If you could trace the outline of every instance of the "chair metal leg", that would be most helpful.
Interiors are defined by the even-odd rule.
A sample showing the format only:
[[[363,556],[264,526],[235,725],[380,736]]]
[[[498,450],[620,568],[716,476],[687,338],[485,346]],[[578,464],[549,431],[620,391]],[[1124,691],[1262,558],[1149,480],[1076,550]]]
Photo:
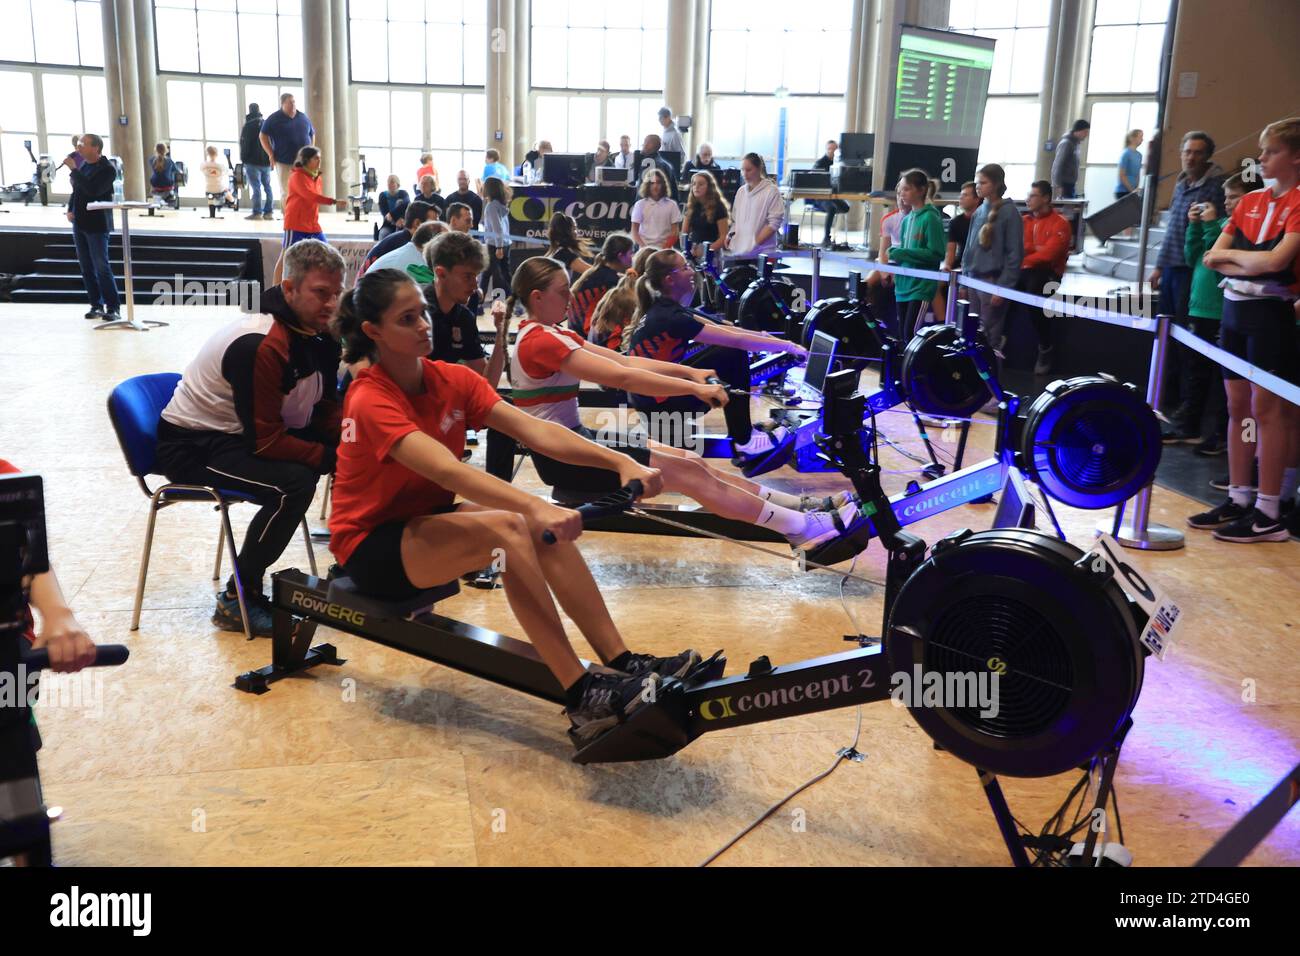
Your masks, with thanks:
[[[161,490],[151,497],[149,517],[139,571],[130,630],[138,630],[141,613],[143,595],[149,566],[157,513],[160,508],[159,499],[162,494]]]
[[[311,572],[313,576],[319,576],[318,573],[310,529],[304,516],[301,525],[304,540],[306,547]]]
[[[327,477],[327,481],[322,500],[322,506],[319,519],[324,520],[328,517],[328,512],[331,498],[332,486],[334,477],[332,474]]]
[[[225,546],[223,529],[219,528],[218,539],[218,547],[217,545],[213,579],[214,582],[219,582],[222,562],[222,554]]]
[[[218,505],[222,518],[222,528],[231,557],[236,593],[240,609],[244,632],[248,642],[253,640],[242,578],[237,564],[237,549],[226,503],[222,501]]]

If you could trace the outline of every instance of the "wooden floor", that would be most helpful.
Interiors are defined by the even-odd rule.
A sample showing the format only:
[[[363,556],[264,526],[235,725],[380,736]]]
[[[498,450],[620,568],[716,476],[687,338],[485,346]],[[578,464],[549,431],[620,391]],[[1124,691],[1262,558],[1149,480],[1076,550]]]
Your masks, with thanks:
[[[269,641],[250,642],[210,625],[217,518],[208,508],[182,507],[161,514],[141,629],[129,632],[130,611],[147,504],[127,471],[104,410],[111,386],[136,373],[180,369],[233,310],[138,310],[174,324],[146,334],[93,331],[78,307],[0,305],[0,377],[7,389],[0,425],[0,456],[45,476],[52,556],[70,601],[95,640],[130,644],[128,665],[94,673],[83,701],[39,707],[47,801],[66,811],[55,829],[57,860],[66,865],[485,864],[689,865],[700,861],[783,795],[829,765],[860,724],[864,763],[849,763],[793,801],[723,857],[719,864],[1003,865],[1007,860],[972,769],[935,750],[907,713],[885,703],[753,726],[704,737],[670,760],[641,764],[576,767],[558,708],[323,628],[349,663],[280,684],[260,699],[231,689],[235,674],[269,661]],[[1151,662],[1117,778],[1125,837],[1138,865],[1189,865],[1295,764],[1300,745],[1300,666],[1297,662],[1300,544],[1228,545],[1191,532],[1185,551],[1130,556],[1141,571],[1171,592],[1188,614],[1187,633],[1166,662]],[[727,544],[645,536],[590,534],[582,545],[630,646],[647,652],[726,648],[733,673],[762,653],[778,663],[844,650],[849,624],[832,575],[797,573],[788,563]],[[1004,782],[1018,819],[1036,829],[1064,798],[1073,778]],[[522,637],[501,593],[464,590],[442,613]],[[1292,814],[1250,858],[1255,864],[1300,864],[1300,814]],[[846,603],[865,632],[878,633],[882,590],[854,581],[845,586]],[[931,541],[959,526],[988,527],[993,506],[968,506],[913,527]],[[1158,489],[1152,518],[1179,527],[1194,503]],[[1064,512],[1070,540],[1086,547],[1097,513]],[[773,482],[791,490],[834,483],[785,470]],[[857,562],[858,573],[881,579],[882,553],[874,546]],[[295,542],[283,562],[305,568],[303,546]],[[885,416],[885,429],[904,442],[909,429]],[[520,483],[539,488],[528,465]]]

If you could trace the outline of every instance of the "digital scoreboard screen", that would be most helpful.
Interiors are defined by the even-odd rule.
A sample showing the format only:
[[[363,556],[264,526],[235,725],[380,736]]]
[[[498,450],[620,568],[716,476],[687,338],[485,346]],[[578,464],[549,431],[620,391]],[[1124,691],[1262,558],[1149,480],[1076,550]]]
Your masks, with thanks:
[[[966,34],[927,30],[904,26],[901,36],[891,138],[893,142],[956,148],[979,148],[994,53],[995,40]]]

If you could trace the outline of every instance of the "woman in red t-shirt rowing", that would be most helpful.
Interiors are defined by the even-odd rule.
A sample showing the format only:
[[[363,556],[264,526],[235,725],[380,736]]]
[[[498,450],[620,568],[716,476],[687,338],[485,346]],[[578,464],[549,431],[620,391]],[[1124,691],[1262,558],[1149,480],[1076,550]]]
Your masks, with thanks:
[[[622,484],[639,479],[650,497],[662,490],[661,474],[628,456],[586,440],[563,427],[537,419],[505,403],[482,377],[466,367],[428,360],[432,334],[420,288],[402,272],[384,269],[368,272],[342,300],[334,323],[348,362],[369,358],[373,365],[358,373],[347,392],[333,493],[331,551],[362,592],[393,600],[451,581],[500,560],[507,598],[522,627],[565,690],[575,734],[592,738],[654,695],[644,692],[662,678],[682,676],[700,660],[690,649],[669,659],[629,652],[574,541],[582,531],[581,515],[518,489],[461,461],[466,429],[494,428],[558,460],[616,472]],[[607,666],[584,670],[565,633],[556,605],[557,600]],[[542,544],[545,530],[553,532],[557,543]]]

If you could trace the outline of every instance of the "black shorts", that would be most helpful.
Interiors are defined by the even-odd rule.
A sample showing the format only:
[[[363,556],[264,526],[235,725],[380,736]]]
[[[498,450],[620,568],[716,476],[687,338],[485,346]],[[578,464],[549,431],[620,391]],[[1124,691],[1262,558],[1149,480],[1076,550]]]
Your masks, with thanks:
[[[1220,348],[1263,370],[1289,380],[1294,380],[1300,370],[1300,354],[1298,350],[1294,311],[1290,303],[1278,299],[1238,300],[1225,299],[1219,338]],[[1224,379],[1238,380],[1243,377],[1225,367],[1222,371]]]
[[[400,519],[383,524],[373,530],[356,546],[343,569],[362,593],[383,600],[402,600],[413,596],[421,590],[409,580],[402,561],[400,545],[404,528],[410,519]],[[456,506],[452,505],[434,510],[431,514],[454,513]]]
[[[603,493],[617,491],[621,487],[618,472],[561,462],[533,451],[532,456],[535,468],[543,482],[554,488],[587,493]],[[624,436],[609,437],[599,436],[584,426],[579,426],[575,431],[584,437],[597,442],[603,446],[625,454],[644,466],[649,467],[651,452],[648,446],[631,443]]]

